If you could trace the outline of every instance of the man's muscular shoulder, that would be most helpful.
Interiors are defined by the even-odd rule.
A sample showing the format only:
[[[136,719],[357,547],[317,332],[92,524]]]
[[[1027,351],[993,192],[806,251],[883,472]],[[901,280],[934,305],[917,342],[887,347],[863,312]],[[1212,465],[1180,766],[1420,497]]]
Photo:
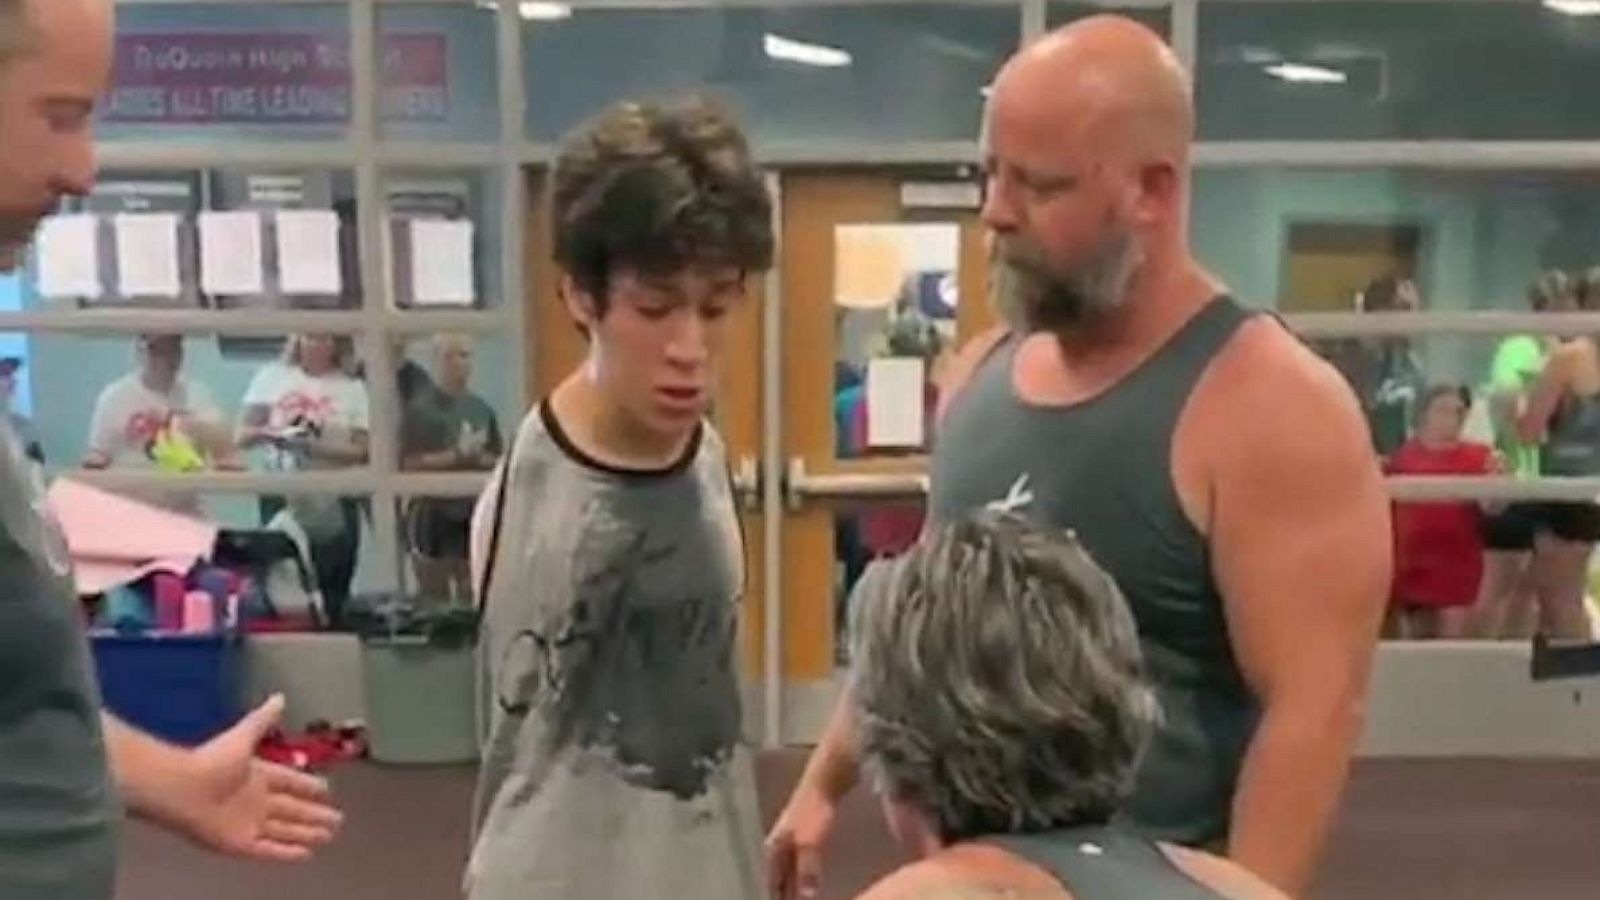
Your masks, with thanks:
[[[1204,412],[1219,414],[1236,426],[1248,419],[1257,422],[1260,427],[1269,428],[1279,423],[1261,422],[1259,416],[1246,416],[1234,405],[1240,402],[1266,404],[1266,408],[1299,419],[1314,420],[1325,415],[1360,418],[1359,405],[1351,387],[1331,364],[1314,353],[1304,342],[1273,318],[1264,315],[1247,320],[1210,366],[1196,391],[1196,403],[1204,403]]]
[[[1375,463],[1367,424],[1353,391],[1338,371],[1271,316],[1259,316],[1246,321],[1215,358],[1197,384],[1179,422],[1173,449],[1174,476],[1181,497],[1196,523],[1208,523],[1218,484],[1236,475],[1248,478],[1265,468],[1296,467],[1307,477],[1327,462],[1337,459],[1345,465]]]

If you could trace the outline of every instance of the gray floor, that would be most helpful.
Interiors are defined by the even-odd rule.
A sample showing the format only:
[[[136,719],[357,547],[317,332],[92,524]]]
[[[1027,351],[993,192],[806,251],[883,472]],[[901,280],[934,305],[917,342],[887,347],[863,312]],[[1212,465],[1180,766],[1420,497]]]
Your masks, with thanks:
[[[1335,832],[1321,882],[1312,896],[1321,900],[1488,900],[1591,900],[1600,895],[1600,763],[1478,762],[1385,762],[1360,763]],[[465,851],[471,772],[466,769],[398,769],[359,764],[337,770],[334,783],[350,821],[339,843],[312,864],[289,868],[237,863],[208,857],[175,840],[136,823],[128,828],[118,900],[444,900],[458,896],[456,885]],[[826,900],[844,900],[897,859],[870,803],[858,794],[841,814],[832,853]],[[769,818],[800,769],[803,752],[783,751],[762,759],[763,806]]]

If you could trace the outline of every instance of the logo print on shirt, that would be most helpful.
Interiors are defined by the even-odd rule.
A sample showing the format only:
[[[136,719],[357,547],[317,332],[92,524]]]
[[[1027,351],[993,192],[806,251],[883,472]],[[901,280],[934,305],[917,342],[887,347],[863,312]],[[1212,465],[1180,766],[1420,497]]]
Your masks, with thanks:
[[[1027,472],[1017,478],[1012,484],[1004,498],[989,502],[986,507],[987,511],[1003,513],[1012,512],[1030,506],[1034,498],[1034,494],[1029,485],[1031,477]]]
[[[128,445],[143,449],[166,427],[170,420],[171,414],[163,410],[153,408],[138,411],[129,417],[124,427],[124,439]]]
[[[277,404],[277,411],[284,421],[291,423],[302,420],[318,425],[326,424],[333,416],[334,402],[332,396],[316,396],[298,391],[294,391],[283,396]]]

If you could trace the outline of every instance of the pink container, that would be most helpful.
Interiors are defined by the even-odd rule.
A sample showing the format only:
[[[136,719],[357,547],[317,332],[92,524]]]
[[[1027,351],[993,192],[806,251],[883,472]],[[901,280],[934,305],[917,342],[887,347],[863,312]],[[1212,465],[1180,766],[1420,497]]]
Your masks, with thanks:
[[[183,631],[185,614],[185,589],[184,580],[179,576],[164,572],[151,575],[151,587],[154,603],[156,629],[164,631]]]
[[[187,593],[184,599],[183,622],[183,630],[187,633],[208,633],[216,629],[216,602],[209,592],[201,590],[194,590]]]

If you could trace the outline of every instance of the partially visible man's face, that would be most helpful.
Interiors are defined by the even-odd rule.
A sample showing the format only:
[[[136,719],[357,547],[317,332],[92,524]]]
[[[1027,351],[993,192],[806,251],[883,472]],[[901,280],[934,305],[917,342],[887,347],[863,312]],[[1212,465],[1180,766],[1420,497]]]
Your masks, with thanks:
[[[1059,331],[1081,326],[1118,309],[1124,301],[1131,281],[1144,260],[1143,247],[1123,205],[1136,190],[1126,166],[1116,165],[1116,148],[1103,147],[1097,135],[1066,119],[1049,99],[1031,95],[1002,82],[997,84],[985,122],[986,191],[981,217],[994,234],[993,263],[1002,268],[997,297],[1009,322],[1033,330]]]
[[[436,378],[449,389],[463,390],[471,379],[473,351],[470,344],[462,340],[450,340],[441,343],[436,349]]]
[[[184,355],[182,337],[173,335],[142,336],[139,345],[140,361],[145,373],[154,380],[160,383],[171,384],[176,378],[182,366]]]
[[[111,49],[111,17],[109,4],[101,0],[24,0],[31,32],[21,53],[0,69],[0,273],[15,268],[39,221],[55,209],[63,197],[86,194],[93,182],[94,174],[91,116],[96,99],[104,91],[109,72]]]

